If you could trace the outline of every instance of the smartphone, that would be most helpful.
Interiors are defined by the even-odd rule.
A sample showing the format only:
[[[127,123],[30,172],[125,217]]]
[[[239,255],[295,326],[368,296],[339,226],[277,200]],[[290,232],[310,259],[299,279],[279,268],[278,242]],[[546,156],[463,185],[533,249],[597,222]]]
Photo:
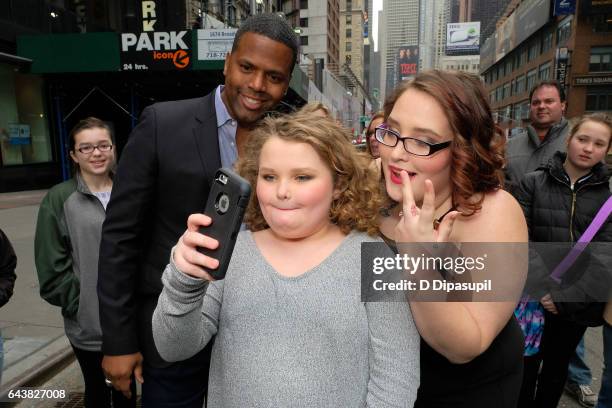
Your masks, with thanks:
[[[210,226],[200,228],[200,232],[217,240],[220,244],[215,250],[199,247],[198,251],[219,261],[219,266],[215,269],[204,268],[214,279],[224,279],[229,264],[236,240],[251,193],[251,187],[249,182],[228,168],[222,168],[216,171],[204,212],[213,220]]]

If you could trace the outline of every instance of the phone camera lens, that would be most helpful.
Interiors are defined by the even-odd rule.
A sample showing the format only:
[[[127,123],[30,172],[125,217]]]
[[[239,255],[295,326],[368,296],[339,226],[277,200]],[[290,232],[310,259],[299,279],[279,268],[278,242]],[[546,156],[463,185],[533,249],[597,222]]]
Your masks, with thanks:
[[[218,197],[215,204],[215,208],[219,214],[224,214],[228,211],[230,203],[230,200],[228,195],[224,193],[223,193],[218,196]]]

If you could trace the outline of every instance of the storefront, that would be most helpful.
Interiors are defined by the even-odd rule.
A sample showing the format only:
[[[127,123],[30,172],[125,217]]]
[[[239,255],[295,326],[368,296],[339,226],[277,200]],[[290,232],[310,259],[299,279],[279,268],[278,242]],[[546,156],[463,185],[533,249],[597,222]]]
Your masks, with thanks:
[[[0,123],[0,191],[22,190],[36,188],[49,183],[57,177],[53,163],[53,149],[48,116],[45,101],[45,94],[42,76],[34,74],[28,74],[23,72],[29,63],[28,59],[6,54],[0,54]]]

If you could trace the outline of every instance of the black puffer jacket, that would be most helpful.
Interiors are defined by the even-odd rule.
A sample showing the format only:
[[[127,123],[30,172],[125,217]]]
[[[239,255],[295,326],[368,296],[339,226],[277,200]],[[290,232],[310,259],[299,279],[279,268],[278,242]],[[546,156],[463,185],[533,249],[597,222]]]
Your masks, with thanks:
[[[15,271],[17,262],[16,256],[13,248],[8,238],[2,230],[0,230],[0,307],[7,303],[11,297],[13,293],[14,284],[16,279]]]
[[[557,151],[546,167],[525,175],[514,195],[522,206],[528,224],[530,242],[567,242],[572,244],[578,240],[610,195],[609,184],[610,173],[605,164],[599,163],[593,167],[592,172],[578,180],[572,188],[570,180],[563,167],[566,154]],[[595,325],[601,321],[602,305],[590,305],[594,298],[602,298],[596,293],[603,293],[610,284],[610,273],[604,265],[609,265],[609,256],[598,250],[590,255],[581,256],[573,267],[568,270],[563,277],[561,285],[553,285],[548,289],[561,315],[580,323]],[[594,237],[592,242],[612,242],[612,219],[608,219]],[[548,265],[549,272],[556,265]]]

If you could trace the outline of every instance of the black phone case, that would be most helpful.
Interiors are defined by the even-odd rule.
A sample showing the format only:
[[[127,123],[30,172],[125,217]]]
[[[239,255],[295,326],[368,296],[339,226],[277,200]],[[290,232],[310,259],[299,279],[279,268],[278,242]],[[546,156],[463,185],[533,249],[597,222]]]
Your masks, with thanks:
[[[251,189],[250,183],[228,168],[221,168],[215,174],[204,212],[204,213],[213,219],[210,226],[200,228],[200,232],[219,241],[219,245],[216,250],[198,247],[199,252],[219,260],[219,267],[215,269],[204,268],[214,279],[223,279],[226,273],[245,211],[250,199]]]

